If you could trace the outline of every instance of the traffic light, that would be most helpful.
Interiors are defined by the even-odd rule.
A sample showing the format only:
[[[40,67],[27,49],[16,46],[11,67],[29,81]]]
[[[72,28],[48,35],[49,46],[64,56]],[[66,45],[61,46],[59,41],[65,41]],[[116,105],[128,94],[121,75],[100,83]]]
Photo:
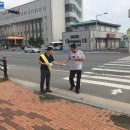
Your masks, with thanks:
[[[8,13],[19,14],[21,13],[18,11],[12,10],[8,10]]]

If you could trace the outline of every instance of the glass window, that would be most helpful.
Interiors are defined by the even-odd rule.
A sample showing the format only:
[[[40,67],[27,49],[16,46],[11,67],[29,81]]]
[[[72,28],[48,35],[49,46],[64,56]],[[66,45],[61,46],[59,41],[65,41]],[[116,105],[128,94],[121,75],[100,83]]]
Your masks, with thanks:
[[[81,13],[76,6],[77,5],[71,4],[66,4],[65,7],[65,12],[75,12],[81,19]]]

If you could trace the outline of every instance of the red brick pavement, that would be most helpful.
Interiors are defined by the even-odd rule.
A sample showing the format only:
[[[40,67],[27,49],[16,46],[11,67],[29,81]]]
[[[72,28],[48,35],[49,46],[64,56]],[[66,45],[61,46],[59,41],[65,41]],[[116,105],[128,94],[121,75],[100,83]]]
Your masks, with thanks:
[[[61,99],[62,100],[50,101],[44,100],[44,95],[43,97],[43,101],[41,101],[38,94],[33,92],[33,91],[26,89],[10,81],[5,81],[7,82],[0,83],[0,130],[126,130],[115,125],[114,124],[110,119],[111,111],[102,109],[99,109],[91,106],[73,102]]]

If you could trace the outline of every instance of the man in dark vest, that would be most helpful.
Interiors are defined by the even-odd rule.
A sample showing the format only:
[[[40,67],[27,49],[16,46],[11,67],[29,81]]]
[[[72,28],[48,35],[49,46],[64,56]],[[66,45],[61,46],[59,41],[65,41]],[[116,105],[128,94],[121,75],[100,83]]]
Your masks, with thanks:
[[[41,54],[39,60],[39,64],[41,64],[40,71],[41,69],[41,76],[40,87],[40,91],[41,93],[52,92],[51,88],[50,90],[50,85],[51,71],[51,67],[53,64],[60,65],[62,64],[56,61],[54,61],[54,59],[52,55],[53,53],[54,52],[52,47],[48,47],[47,50],[47,51],[45,54]],[[46,78],[46,89],[44,88],[44,84]]]

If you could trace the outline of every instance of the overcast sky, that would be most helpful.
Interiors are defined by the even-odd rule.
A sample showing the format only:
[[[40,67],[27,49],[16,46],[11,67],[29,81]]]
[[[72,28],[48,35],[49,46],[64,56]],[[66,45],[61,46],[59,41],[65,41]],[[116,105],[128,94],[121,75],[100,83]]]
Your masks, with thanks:
[[[130,9],[130,0],[83,0],[84,2],[84,9],[83,20],[92,20],[96,19],[96,15],[103,14],[101,13],[108,12],[108,14],[104,15],[98,17],[99,20],[106,22],[117,24],[121,25],[120,32],[126,33],[126,31],[129,27],[130,29],[130,18],[128,18],[128,9]],[[17,6],[28,2],[32,1],[34,0],[1,0],[1,1],[5,2],[5,8],[9,8]]]

